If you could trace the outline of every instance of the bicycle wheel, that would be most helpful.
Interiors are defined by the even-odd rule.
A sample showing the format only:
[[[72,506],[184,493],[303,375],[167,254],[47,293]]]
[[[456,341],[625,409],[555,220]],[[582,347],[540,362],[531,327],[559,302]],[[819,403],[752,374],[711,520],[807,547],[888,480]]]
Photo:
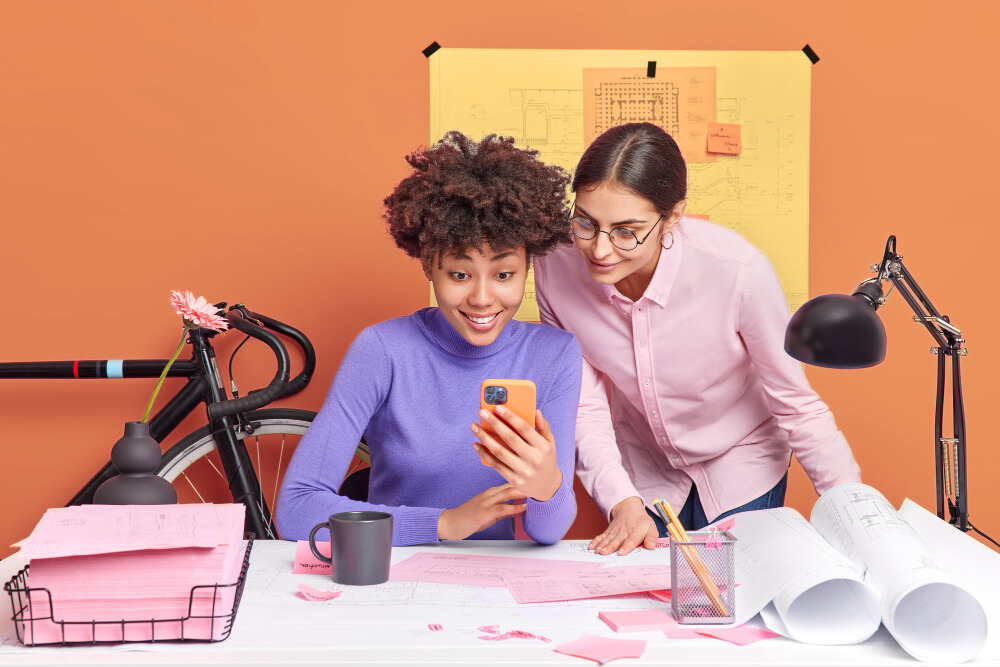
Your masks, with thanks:
[[[244,413],[245,420],[253,427],[252,433],[240,431],[237,435],[246,448],[261,487],[260,503],[265,500],[272,513],[275,509],[278,490],[289,461],[302,436],[315,417],[315,412],[295,409],[264,409]],[[179,502],[198,502],[225,503],[233,501],[215,443],[207,425],[184,437],[163,454],[157,474],[172,483],[178,494]],[[369,463],[367,447],[363,442],[357,449],[349,474]],[[269,534],[260,537],[267,539],[277,539],[278,534],[272,523]]]

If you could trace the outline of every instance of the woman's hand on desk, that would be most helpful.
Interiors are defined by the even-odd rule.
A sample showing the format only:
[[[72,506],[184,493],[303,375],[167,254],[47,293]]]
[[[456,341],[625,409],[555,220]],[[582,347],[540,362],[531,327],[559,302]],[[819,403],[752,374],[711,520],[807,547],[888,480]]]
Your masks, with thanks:
[[[482,441],[473,445],[484,464],[492,467],[527,496],[542,502],[550,500],[562,484],[562,473],[557,464],[555,439],[548,423],[539,409],[535,413],[536,427],[529,424],[514,412],[498,405],[495,414],[483,409],[479,416],[495,431],[496,437],[474,424],[470,428]]]
[[[617,503],[611,510],[611,521],[607,529],[591,541],[588,548],[599,554],[606,555],[616,551],[620,555],[624,555],[641,545],[648,549],[654,549],[659,534],[655,524],[646,512],[641,498],[634,496]]]
[[[444,510],[439,518],[438,529],[438,537],[442,540],[460,540],[491,526],[501,519],[525,513],[526,504],[506,504],[513,500],[525,500],[525,495],[510,483],[486,489],[456,508]]]

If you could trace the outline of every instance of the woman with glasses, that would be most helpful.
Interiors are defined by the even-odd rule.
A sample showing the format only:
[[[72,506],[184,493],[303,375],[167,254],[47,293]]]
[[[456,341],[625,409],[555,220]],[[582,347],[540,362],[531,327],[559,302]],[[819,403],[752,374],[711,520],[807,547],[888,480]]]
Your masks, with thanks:
[[[275,517],[284,539],[307,539],[312,527],[338,511],[377,510],[393,514],[393,544],[402,545],[461,539],[514,539],[513,517],[522,515],[525,532],[538,543],[552,543],[561,539],[576,515],[573,485],[575,420],[580,393],[582,358],[573,335],[552,327],[512,320],[524,296],[529,261],[559,244],[568,244],[565,172],[536,160],[535,152],[516,149],[512,140],[490,136],[478,142],[452,131],[435,145],[407,157],[413,170],[385,200],[385,217],[391,238],[408,255],[420,260],[425,276],[431,281],[438,306],[371,326],[357,336],[343,360],[323,406],[297,448],[283,482]],[[536,385],[538,409],[531,424],[498,405],[494,413],[478,413],[480,384],[490,378],[528,379]],[[361,435],[369,446],[371,469],[367,501],[352,500],[338,493]],[[479,428],[480,419],[491,426],[497,438]]]
[[[577,426],[578,476],[611,523],[590,545],[599,553],[627,553],[640,544],[650,549],[667,529],[651,509],[656,498],[669,501],[687,529],[697,529],[733,513],[783,505],[790,455],[794,453],[820,493],[839,483],[859,481],[859,469],[828,408],[810,388],[799,364],[783,352],[783,336],[789,315],[784,293],[767,258],[737,233],[703,220],[685,217],[686,165],[674,140],[655,124],[639,123],[614,127],[597,138],[580,159],[572,184],[576,197],[569,222],[576,246],[561,248],[535,262],[535,286],[542,320],[576,334],[586,360]]]

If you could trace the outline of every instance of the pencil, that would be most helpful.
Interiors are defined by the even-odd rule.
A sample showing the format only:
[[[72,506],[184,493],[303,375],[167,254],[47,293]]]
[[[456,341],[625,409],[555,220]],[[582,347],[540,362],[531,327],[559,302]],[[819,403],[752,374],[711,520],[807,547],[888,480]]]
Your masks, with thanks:
[[[703,589],[721,616],[729,616],[728,611],[721,599],[719,590],[693,545],[685,545],[680,547],[693,571],[701,584]],[[666,523],[672,539],[679,542],[691,542],[679,519],[667,501],[656,500],[654,504]]]
[[[654,508],[666,526],[669,528],[671,521],[664,511],[661,505],[662,501],[658,499],[654,499]]]

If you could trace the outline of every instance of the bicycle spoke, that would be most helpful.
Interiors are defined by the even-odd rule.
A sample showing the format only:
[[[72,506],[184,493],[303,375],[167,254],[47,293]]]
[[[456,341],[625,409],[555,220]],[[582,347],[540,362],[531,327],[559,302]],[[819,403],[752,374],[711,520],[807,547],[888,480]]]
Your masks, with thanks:
[[[260,445],[260,440],[259,435],[255,435],[254,437],[257,460],[257,473],[259,493],[257,504],[261,514],[263,515],[263,486],[260,482],[262,479],[263,467],[261,462]],[[269,533],[271,529],[270,526],[268,526]],[[274,510],[273,505],[272,507],[272,513]]]
[[[285,444],[285,435],[282,434],[281,444],[278,451],[278,462],[275,475],[274,486],[271,505],[272,511],[276,511],[276,498],[278,487],[278,473],[281,469],[281,465]]]
[[[264,475],[264,468],[261,457],[260,434],[254,434],[254,439],[257,462],[257,467],[256,472],[258,481],[259,495],[257,502],[257,508],[259,513],[263,516],[264,512],[263,483]],[[272,515],[265,527],[268,533],[268,539],[275,539],[275,530],[273,516],[275,509],[273,502],[270,508]]]
[[[267,539],[275,539],[275,535],[273,522],[273,518],[265,524],[265,530],[268,532]],[[263,507],[261,503],[257,503],[257,509],[260,514],[263,515]]]
[[[227,479],[225,475],[214,463],[211,458],[206,457],[205,460],[222,480],[226,481]]]
[[[190,479],[186,473],[182,471],[181,474],[188,483],[192,489],[199,498],[200,502],[205,503],[205,501],[203,497],[194,484]]]

